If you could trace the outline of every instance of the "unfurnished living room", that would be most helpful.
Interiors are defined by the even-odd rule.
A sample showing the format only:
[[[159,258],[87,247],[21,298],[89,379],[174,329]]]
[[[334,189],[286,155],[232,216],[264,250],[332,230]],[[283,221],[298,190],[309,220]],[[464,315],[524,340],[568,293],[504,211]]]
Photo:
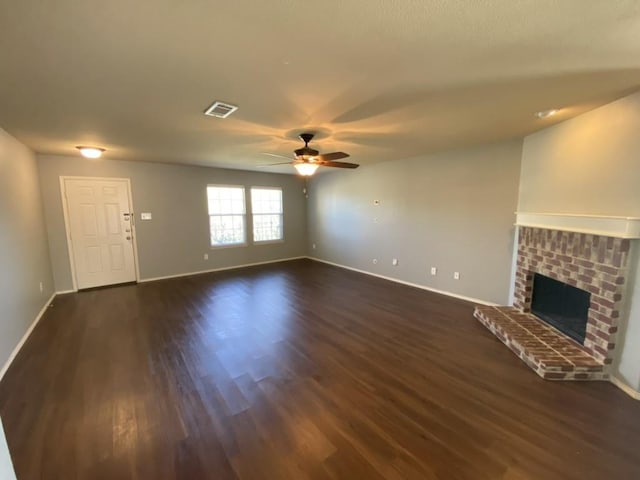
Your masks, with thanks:
[[[306,480],[581,480],[640,480],[640,0],[299,0],[171,1],[0,0],[0,480]]]

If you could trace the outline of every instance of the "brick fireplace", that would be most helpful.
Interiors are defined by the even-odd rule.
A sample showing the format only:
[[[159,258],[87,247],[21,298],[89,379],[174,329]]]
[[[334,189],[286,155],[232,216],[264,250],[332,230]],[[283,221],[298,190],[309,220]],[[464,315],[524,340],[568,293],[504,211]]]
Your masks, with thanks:
[[[533,274],[538,273],[563,282],[591,293],[591,304],[588,312],[587,331],[584,346],[593,357],[604,363],[610,363],[616,342],[617,324],[622,308],[622,300],[626,284],[627,266],[627,258],[631,240],[604,236],[528,227],[521,227],[519,233],[518,251],[514,300],[514,306],[524,313],[531,312],[531,298]]]
[[[627,268],[631,239],[622,237],[634,237],[635,232],[629,232],[629,225],[635,229],[638,219],[625,219],[624,229],[617,228],[605,229],[601,232],[589,233],[556,228],[557,217],[548,222],[541,222],[538,217],[535,222],[519,222],[513,307],[477,307],[474,316],[543,378],[557,380],[599,380],[608,378],[608,366],[612,363],[628,277]],[[578,343],[531,313],[534,274],[540,274],[590,293],[586,324],[586,333],[583,344]]]

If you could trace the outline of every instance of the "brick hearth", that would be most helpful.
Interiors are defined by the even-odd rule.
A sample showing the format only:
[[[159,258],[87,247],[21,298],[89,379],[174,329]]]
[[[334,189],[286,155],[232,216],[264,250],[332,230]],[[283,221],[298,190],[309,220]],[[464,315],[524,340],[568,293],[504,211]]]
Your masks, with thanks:
[[[533,227],[520,226],[519,233],[514,298],[514,307],[477,307],[474,316],[479,320],[540,375],[548,379],[587,380],[608,378],[607,366],[612,363],[618,325],[627,278],[627,261],[631,241],[627,239]],[[583,346],[565,336],[530,313],[534,276],[535,272],[592,293]]]
[[[473,315],[540,376],[550,380],[603,380],[608,378],[603,363],[594,358],[586,349],[529,313],[523,313],[513,307],[501,307],[477,306]]]

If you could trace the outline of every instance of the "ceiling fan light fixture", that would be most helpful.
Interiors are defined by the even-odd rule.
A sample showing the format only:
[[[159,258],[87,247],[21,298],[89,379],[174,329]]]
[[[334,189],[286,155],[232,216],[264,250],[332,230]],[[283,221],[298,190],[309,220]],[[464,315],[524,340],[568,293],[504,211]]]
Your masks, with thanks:
[[[77,146],[76,148],[80,151],[81,155],[85,157],[85,158],[94,159],[100,158],[105,150],[104,148],[84,146]]]
[[[314,135],[310,133],[303,133],[298,137],[305,142],[305,146],[299,149],[294,150],[295,157],[292,161],[276,163],[262,166],[272,166],[285,164],[289,164],[293,165],[299,175],[307,177],[313,175],[319,166],[326,167],[355,169],[360,165],[352,163],[336,161],[349,157],[349,154],[342,152],[336,152],[321,154],[316,150],[308,146],[309,141],[313,139]],[[289,158],[278,154],[263,152],[268,155],[278,157]]]
[[[305,176],[312,176],[315,172],[319,166],[318,164],[303,162],[299,163],[294,163],[294,167],[300,175]]]

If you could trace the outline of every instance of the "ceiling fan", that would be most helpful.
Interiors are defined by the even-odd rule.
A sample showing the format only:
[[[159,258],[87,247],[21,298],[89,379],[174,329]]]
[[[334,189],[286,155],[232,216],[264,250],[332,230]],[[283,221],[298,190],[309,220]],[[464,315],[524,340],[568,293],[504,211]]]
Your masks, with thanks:
[[[292,164],[301,176],[310,176],[314,174],[318,167],[322,166],[327,167],[345,168],[354,169],[358,167],[358,164],[335,161],[337,160],[349,157],[349,154],[342,152],[336,152],[325,154],[319,154],[319,151],[309,147],[308,144],[313,138],[315,134],[309,133],[303,133],[298,136],[305,143],[304,147],[294,150],[295,158],[289,161],[266,165],[261,165],[265,167],[277,165]],[[282,155],[263,152],[266,155],[285,158],[289,158]]]

